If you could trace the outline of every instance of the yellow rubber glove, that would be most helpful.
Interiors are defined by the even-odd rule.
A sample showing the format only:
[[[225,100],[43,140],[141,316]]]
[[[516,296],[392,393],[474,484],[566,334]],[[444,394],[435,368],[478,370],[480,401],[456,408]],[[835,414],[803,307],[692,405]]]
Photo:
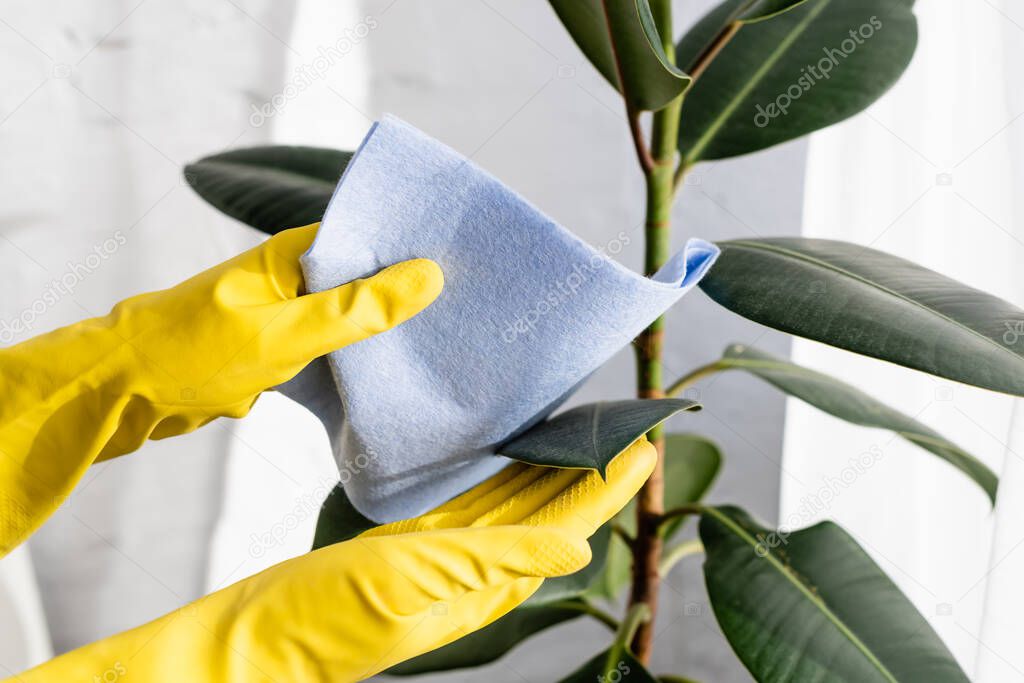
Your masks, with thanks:
[[[438,266],[429,260],[412,260],[389,268],[375,276],[320,293],[301,295],[303,281],[298,258],[311,244],[319,225],[283,231],[255,248],[167,290],[139,295],[121,302],[107,316],[83,321],[0,351],[0,557],[23,540],[63,501],[91,463],[137,450],[147,438],[156,439],[186,433],[220,416],[245,416],[260,393],[291,378],[315,358],[395,326],[418,313],[438,296],[444,279]]]
[[[361,680],[402,661],[444,645],[495,620],[529,597],[547,577],[576,572],[591,560],[586,538],[627,503],[651,473],[658,455],[643,437],[609,464],[607,483],[592,471],[563,470],[515,464],[469,492],[419,518],[378,527],[350,541],[323,548],[271,568],[147,624],[64,655],[12,679],[32,683],[90,680],[110,670],[131,680],[180,683],[321,682],[344,683]]]

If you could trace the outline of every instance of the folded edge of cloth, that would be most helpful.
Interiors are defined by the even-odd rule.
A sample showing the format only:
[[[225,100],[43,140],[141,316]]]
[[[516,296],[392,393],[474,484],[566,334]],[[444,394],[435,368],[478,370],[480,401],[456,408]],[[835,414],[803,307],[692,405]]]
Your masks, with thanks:
[[[361,514],[382,523],[418,515],[461,493],[502,469],[510,461],[494,454],[496,447],[549,415],[598,367],[623,347],[695,285],[718,257],[716,245],[694,238],[651,279],[638,275],[582,241],[463,156],[395,117],[386,116],[370,130],[335,190],[314,243],[301,260],[308,290],[319,292],[409,258],[432,258],[445,273],[445,291],[428,309],[399,327],[329,355],[327,364],[318,360],[280,390],[316,412],[327,428],[347,495]],[[629,236],[621,232],[617,244],[628,243]]]

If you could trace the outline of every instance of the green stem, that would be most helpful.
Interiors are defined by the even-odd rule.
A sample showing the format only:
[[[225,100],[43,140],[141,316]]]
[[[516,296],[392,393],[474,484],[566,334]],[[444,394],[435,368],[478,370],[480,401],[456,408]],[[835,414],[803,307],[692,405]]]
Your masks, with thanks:
[[[631,606],[620,626],[613,643],[609,650],[602,673],[602,680],[614,680],[613,673],[618,673],[623,656],[629,649],[629,645],[634,639],[636,634],[640,627],[652,619],[652,612],[646,604],[639,603]]]
[[[629,603],[632,608],[643,603],[649,608],[650,618],[640,623],[632,640],[632,649],[641,662],[650,661],[660,580],[658,568],[662,550],[661,538],[657,533],[657,521],[664,509],[664,490],[662,456],[664,449],[663,432],[660,425],[646,435],[660,455],[654,471],[637,496],[637,533],[633,548],[633,577]],[[673,176],[677,153],[679,122],[682,100],[681,95],[653,115],[650,152],[651,164],[644,168],[646,192],[645,245],[645,275],[652,275],[663,266],[669,256],[671,228],[671,213],[674,195]],[[662,356],[664,325],[664,318],[659,318],[638,336],[636,343],[637,365],[637,395],[641,398],[663,398]],[[652,0],[651,9],[662,38],[663,48],[670,61],[674,59],[671,0]]]
[[[688,504],[673,508],[665,512],[660,516],[659,523],[659,527],[669,522],[681,517],[700,515],[704,513],[704,507],[698,504]]]
[[[700,367],[683,376],[667,388],[664,395],[669,396],[673,396],[678,395],[681,391],[702,379],[715,373],[729,368],[721,363],[721,361],[716,361]]]
[[[662,577],[666,577],[674,566],[680,561],[686,557],[700,553],[704,551],[704,547],[699,539],[693,539],[679,544],[667,551],[662,559],[659,568],[659,572]]]
[[[578,611],[591,617],[597,620],[614,632],[616,632],[620,629],[621,625],[619,621],[611,615],[590,603],[584,600],[568,600],[564,601],[551,603],[551,607]]]
[[[628,547],[632,547],[635,539],[623,525],[617,522],[613,523],[611,528],[614,535],[618,536]]]

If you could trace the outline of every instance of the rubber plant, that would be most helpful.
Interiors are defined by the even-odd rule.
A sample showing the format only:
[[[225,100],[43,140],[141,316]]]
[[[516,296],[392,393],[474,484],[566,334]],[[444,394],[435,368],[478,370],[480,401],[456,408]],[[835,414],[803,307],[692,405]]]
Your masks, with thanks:
[[[852,423],[891,430],[971,477],[993,501],[998,480],[980,461],[933,430],[848,384],[749,347],[731,345],[720,358],[668,382],[663,375],[664,322],[658,319],[636,339],[637,400],[581,406],[558,415],[502,447],[503,454],[533,463],[599,469],[643,432],[661,452],[660,465],[632,504],[593,538],[594,562],[577,574],[546,582],[527,603],[480,631],[392,669],[389,674],[404,675],[479,666],[504,656],[526,638],[571,619],[592,618],[609,627],[609,646],[601,653],[582,653],[583,664],[563,681],[681,681],[680,672],[659,677],[649,672],[660,579],[682,558],[703,553],[705,586],[719,626],[740,660],[758,681],[967,681],[966,677],[931,627],[849,534],[828,521],[797,531],[766,528],[738,507],[701,504],[722,462],[718,446],[698,434],[665,434],[660,425],[670,414],[698,408],[693,402],[672,397],[714,372],[739,371],[753,374],[787,394]],[[917,27],[912,0],[726,0],[677,37],[669,0],[549,0],[555,14],[595,68],[620,93],[646,188],[645,270],[653,274],[668,257],[673,197],[688,172],[703,162],[751,153],[831,125],[868,107],[901,76],[916,49]],[[722,256],[700,286],[719,305],[766,326],[955,381],[1015,395],[1024,395],[1024,356],[1003,334],[1024,315],[1012,305],[902,259],[855,244],[817,239],[737,239],[720,243]],[[221,211],[267,233],[312,222],[321,216],[351,153],[300,147],[261,147],[216,154],[188,166],[185,176],[198,193]],[[373,525],[353,508],[340,487],[326,500],[317,525],[315,547],[346,539]],[[687,518],[697,518],[699,539],[677,540]],[[613,613],[624,591],[628,597],[622,617]]]

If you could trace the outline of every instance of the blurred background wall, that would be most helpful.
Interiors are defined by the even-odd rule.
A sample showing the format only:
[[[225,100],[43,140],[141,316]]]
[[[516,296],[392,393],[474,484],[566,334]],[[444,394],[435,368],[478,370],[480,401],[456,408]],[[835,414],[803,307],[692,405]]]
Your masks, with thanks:
[[[112,0],[92,3],[11,1],[0,10],[0,54],[4,55],[0,99],[0,273],[0,320],[32,308],[51,282],[120,230],[126,241],[77,282],[72,292],[34,316],[32,334],[105,311],[122,297],[175,283],[255,242],[259,236],[210,209],[180,181],[183,163],[231,147],[279,142],[353,148],[380,113],[393,112],[468,156],[595,246],[601,246],[625,231],[631,241],[619,260],[638,270],[642,262],[642,186],[618,97],[578,52],[544,0],[363,0],[348,2],[317,0]],[[237,423],[220,421],[188,437],[148,445],[138,454],[98,466],[23,553],[3,561],[13,617],[0,620],[0,664],[16,672],[49,649],[59,652],[135,625],[308,548],[318,501],[337,479],[324,436],[310,416],[278,396],[265,396],[248,418]],[[691,235],[711,239],[792,234],[800,232],[805,143],[793,143],[734,161],[701,165],[688,179],[675,212],[675,247]],[[701,431],[719,441],[728,460],[711,500],[740,502],[767,522],[777,518],[784,403],[780,395],[743,375],[724,375],[703,386],[704,412],[676,420],[673,429]],[[679,566],[666,581],[654,669],[684,672],[698,680],[750,680],[721,637],[707,604],[696,560]],[[666,368],[671,378],[716,357],[730,341],[749,342],[776,353],[787,353],[785,338],[734,317],[695,292],[671,313]],[[603,646],[603,629],[580,620],[535,639],[484,671],[434,676],[431,680],[552,681]],[[589,381],[573,402],[628,397],[633,385],[633,353],[625,349]],[[709,0],[677,2],[678,23],[688,24],[714,4]],[[255,540],[291,514],[298,525],[269,545]],[[277,94],[284,102],[268,116],[254,113]]]

